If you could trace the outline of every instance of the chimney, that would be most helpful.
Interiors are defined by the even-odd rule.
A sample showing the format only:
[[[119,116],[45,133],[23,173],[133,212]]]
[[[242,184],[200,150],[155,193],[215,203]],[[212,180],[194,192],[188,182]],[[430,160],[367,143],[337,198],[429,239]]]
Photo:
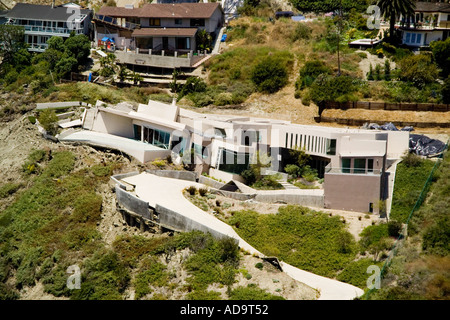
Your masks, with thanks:
[[[50,7],[54,8],[55,6],[55,0],[52,0],[52,6]]]

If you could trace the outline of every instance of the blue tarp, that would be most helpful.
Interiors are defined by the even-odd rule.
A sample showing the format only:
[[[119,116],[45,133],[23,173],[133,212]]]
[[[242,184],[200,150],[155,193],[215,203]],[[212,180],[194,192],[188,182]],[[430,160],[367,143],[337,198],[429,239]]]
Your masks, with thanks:
[[[227,38],[227,34],[223,34],[221,40],[221,42],[225,42]]]
[[[306,20],[306,18],[302,15],[296,15],[298,16],[293,16],[290,18],[294,21],[299,21]]]
[[[110,41],[108,42],[115,42],[114,39],[112,39],[108,37],[104,37],[100,40],[104,42]]]

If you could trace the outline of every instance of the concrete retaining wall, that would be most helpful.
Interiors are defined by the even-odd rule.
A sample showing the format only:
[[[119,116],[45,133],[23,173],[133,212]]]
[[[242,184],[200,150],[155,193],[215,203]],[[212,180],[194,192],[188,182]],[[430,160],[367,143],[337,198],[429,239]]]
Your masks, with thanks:
[[[222,188],[225,184],[226,183],[223,183],[202,175],[200,175],[199,178],[199,183],[206,185],[213,188],[218,189]]]
[[[210,191],[212,194],[216,194],[220,195],[237,200],[244,201],[255,198],[256,194],[250,194],[235,192],[228,191],[215,189],[210,189]]]
[[[150,211],[148,202],[146,202],[140,199],[123,189],[117,184],[115,188],[117,200],[123,207],[130,211],[139,215],[148,220],[152,220],[152,216]]]
[[[184,180],[189,181],[196,182],[197,176],[194,172],[187,171],[167,170],[146,170],[146,172],[153,174],[157,176],[165,177],[170,178]]]
[[[155,210],[159,216],[159,222],[161,226],[166,227],[173,230],[183,232],[187,232],[197,230],[207,233],[211,233],[215,238],[223,238],[228,236],[191,219],[176,212],[166,208],[157,204]]]
[[[289,194],[285,194],[279,193],[281,194],[257,194],[254,200],[267,203],[283,202],[289,204],[296,204],[306,206],[310,206],[314,207],[323,208],[324,204],[324,197],[321,195],[309,195]]]
[[[121,189],[125,189],[126,191],[126,185],[119,181],[124,178],[125,178],[139,174],[139,172],[138,171],[134,171],[132,172],[120,174],[117,174],[110,177],[111,181],[115,184],[117,184],[123,188]]]

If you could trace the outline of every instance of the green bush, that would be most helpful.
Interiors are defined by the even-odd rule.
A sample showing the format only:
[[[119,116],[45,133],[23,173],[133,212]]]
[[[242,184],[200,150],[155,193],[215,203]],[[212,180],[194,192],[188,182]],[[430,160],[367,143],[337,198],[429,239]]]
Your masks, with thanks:
[[[398,66],[401,71],[400,74],[400,80],[410,82],[416,86],[422,88],[428,83],[434,82],[438,76],[439,72],[437,66],[433,61],[431,55],[427,54],[420,54],[408,56],[404,58],[398,62]]]
[[[324,74],[331,74],[331,69],[326,66],[325,62],[318,60],[312,60],[306,62],[304,66],[300,70],[300,74],[298,79],[295,85],[297,89],[302,89],[306,87],[310,87],[314,81],[319,75]]]
[[[259,214],[253,211],[239,211],[229,218],[228,223],[233,226],[238,234],[246,241],[267,256],[275,256],[284,261],[301,269],[313,272],[324,276],[331,277],[353,260],[356,254],[356,242],[349,237],[343,241],[339,242],[337,237],[342,233],[347,232],[344,225],[338,217],[329,217],[326,213],[317,212],[298,206],[290,206],[281,207],[276,215],[267,215]]]
[[[0,187],[0,199],[5,198],[13,194],[19,190],[22,186],[22,184],[18,183],[6,183]]]
[[[301,175],[301,171],[300,167],[294,164],[289,164],[285,166],[284,171],[290,175],[295,178],[299,177]]]
[[[41,112],[40,113],[38,118],[39,122],[42,126],[47,132],[47,133],[51,135],[55,135],[57,133],[58,125],[57,126],[58,118],[54,110],[48,109],[46,109]]]
[[[294,42],[300,40],[309,40],[311,37],[312,31],[310,27],[305,24],[301,23],[298,23],[296,26],[294,31],[291,36],[291,41]]]
[[[197,192],[197,188],[194,186],[188,186],[190,187],[186,188],[187,192],[192,196],[194,196]]]
[[[368,258],[364,258],[351,263],[337,276],[337,280],[345,282],[353,285],[365,290],[367,286],[367,279],[371,275],[367,273],[367,268],[372,265],[375,265],[381,268],[382,263],[373,261],[373,260]]]
[[[263,92],[270,93],[274,93],[278,91],[287,84],[288,76],[288,72],[284,62],[280,58],[276,58],[269,56],[264,59],[255,66],[252,71],[251,76],[251,80],[255,85],[258,91]]]
[[[327,101],[344,102],[356,100],[358,99],[352,94],[357,91],[357,87],[354,83],[354,79],[349,76],[341,76],[337,77],[320,74],[311,86],[310,92],[312,101],[317,104]]]

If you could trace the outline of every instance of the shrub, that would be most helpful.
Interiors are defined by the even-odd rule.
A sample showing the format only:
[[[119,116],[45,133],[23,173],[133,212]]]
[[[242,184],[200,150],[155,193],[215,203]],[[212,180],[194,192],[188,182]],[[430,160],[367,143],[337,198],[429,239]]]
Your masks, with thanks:
[[[398,64],[400,70],[400,79],[404,81],[408,81],[421,88],[425,86],[425,84],[434,82],[438,76],[439,72],[437,66],[432,60],[432,56],[428,54],[420,54],[416,55],[408,56],[399,61]]]
[[[19,183],[7,183],[0,187],[0,199],[5,198],[15,193],[22,185]]]
[[[397,237],[399,236],[401,231],[402,231],[402,223],[399,222],[395,220],[392,220],[388,222],[388,235],[392,237]]]
[[[353,82],[353,78],[349,76],[342,76],[336,77],[320,74],[314,82],[311,87],[311,99],[314,103],[319,104],[323,102],[328,101],[344,102],[353,100],[355,98],[350,94],[357,90],[357,88]]]
[[[319,60],[312,60],[306,62],[304,66],[300,70],[300,74],[298,79],[295,85],[297,89],[301,89],[311,86],[315,79],[321,74],[330,74],[331,70],[323,61]]]
[[[57,127],[58,118],[56,115],[55,111],[50,109],[46,109],[41,112],[40,113],[38,118],[39,122],[42,126],[47,132],[47,133],[51,135],[55,135],[57,132],[58,125]]]
[[[270,93],[274,93],[278,91],[287,84],[288,76],[288,72],[286,66],[280,58],[274,58],[270,56],[264,59],[253,68],[251,75],[251,81],[255,84],[258,91],[263,92]]]
[[[312,37],[311,36],[312,31],[310,27],[305,24],[301,23],[298,23],[296,26],[294,31],[291,36],[291,41],[294,42],[298,40],[308,40]]]
[[[189,194],[193,196],[194,195],[196,194],[197,190],[198,189],[194,186],[190,186],[185,190],[187,190]]]
[[[199,191],[198,189],[200,196],[204,197],[208,192],[208,188],[199,188]]]
[[[301,171],[300,167],[294,164],[289,164],[285,166],[284,171],[290,175],[295,178],[299,177],[301,173]]]
[[[255,267],[259,269],[260,270],[264,269],[263,268],[263,264],[260,262],[259,262],[255,264]]]

